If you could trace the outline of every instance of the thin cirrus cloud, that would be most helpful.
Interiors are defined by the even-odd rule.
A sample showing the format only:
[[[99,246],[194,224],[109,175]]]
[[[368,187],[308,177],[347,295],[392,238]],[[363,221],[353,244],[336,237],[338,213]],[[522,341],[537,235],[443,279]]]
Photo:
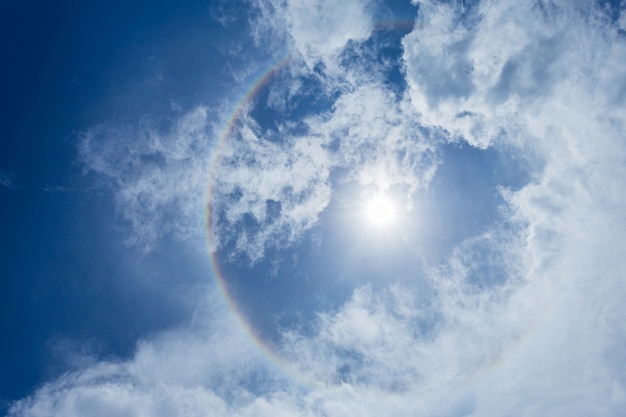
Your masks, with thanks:
[[[485,416],[620,415],[626,407],[626,343],[623,238],[626,231],[624,183],[626,165],[624,71],[626,44],[623,34],[624,16],[614,19],[601,7],[579,2],[481,2],[472,6],[430,1],[421,3],[415,29],[402,40],[407,97],[396,97],[381,84],[368,83],[343,91],[328,111],[304,118],[305,132],[286,124],[279,129],[284,140],[276,141],[248,115],[242,116],[223,152],[213,198],[224,217],[215,239],[223,244],[234,239],[236,249],[257,260],[269,245],[288,245],[316,223],[336,191],[332,170],[348,169],[347,181],[370,186],[362,167],[382,166],[390,173],[383,187],[399,186],[408,191],[431,184],[438,165],[437,150],[444,142],[464,142],[477,148],[511,149],[540,166],[529,183],[517,189],[501,189],[506,205],[487,231],[454,247],[445,261],[425,267],[432,290],[427,301],[414,289],[395,284],[381,290],[362,286],[338,309],[320,312],[309,328],[284,330],[278,350],[288,367],[262,355],[214,302],[209,304],[211,327],[188,327],[141,342],[133,359],[118,363],[102,362],[48,383],[10,409],[9,416],[137,415],[302,416],[394,415]],[[111,162],[126,141],[86,135],[81,150],[86,166],[112,181],[119,214],[132,223],[137,245],[156,244],[164,221],[172,234],[188,235],[200,220],[193,220],[209,166],[196,156],[199,150],[210,154],[205,109],[190,112],[168,135],[139,134],[140,141],[126,150],[118,166]],[[284,36],[293,39],[311,59],[324,53],[303,25],[290,24]],[[244,242],[236,236],[244,216],[251,216],[259,223]],[[163,219],[152,213],[168,205],[180,208],[181,220]],[[500,273],[499,280],[481,281],[485,262]],[[279,213],[267,212],[267,200],[280,202]],[[282,12],[297,14],[302,11],[286,7]]]
[[[12,172],[4,172],[0,171],[0,186],[7,188],[12,190],[16,188],[16,186],[14,182],[14,177]]]
[[[204,206],[203,201],[207,186],[211,151],[211,141],[208,133],[207,109],[200,107],[189,112],[167,129],[159,129],[154,122],[147,119],[137,126],[117,126],[105,125],[94,127],[81,135],[78,150],[79,157],[86,173],[93,173],[113,190],[116,210],[121,225],[130,225],[127,243],[147,252],[153,250],[165,236],[172,236],[183,241],[196,240],[203,237],[204,223]]]

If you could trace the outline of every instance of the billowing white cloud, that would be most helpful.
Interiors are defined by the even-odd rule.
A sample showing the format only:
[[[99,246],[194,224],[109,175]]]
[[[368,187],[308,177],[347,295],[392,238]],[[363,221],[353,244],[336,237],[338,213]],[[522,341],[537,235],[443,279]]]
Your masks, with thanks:
[[[229,415],[231,404],[256,404],[255,396],[267,392],[267,386],[280,385],[283,378],[252,343],[214,294],[201,302],[198,317],[185,327],[163,333],[152,339],[139,344],[133,359],[127,362],[103,361],[81,370],[66,374],[57,380],[41,387],[34,396],[13,405],[8,415],[26,415],[30,416],[51,415],[79,416],[84,415],[102,416],[111,414],[128,416],[151,415],[163,416],[180,415],[204,416],[209,415],[222,416]]]
[[[607,25],[603,10],[594,8],[586,3],[561,2],[557,1],[529,3],[498,2],[484,1],[468,10],[458,2],[428,2],[420,2],[420,11],[415,30],[404,39],[404,55],[412,100],[424,124],[446,128],[453,136],[461,136],[475,146],[486,147],[498,138],[515,141],[519,135],[541,133],[527,130],[536,126],[542,128],[547,120],[538,110],[549,107],[548,99],[564,100],[563,105],[579,97],[580,92],[571,89],[586,89],[585,95],[593,92],[597,99],[622,107],[623,103],[623,83],[619,66],[624,47],[617,26]],[[593,113],[609,103],[585,103]],[[572,113],[562,108],[561,120]]]
[[[101,363],[63,377],[44,386],[29,398],[14,405],[9,416],[100,415],[213,415],[217,416],[258,415],[348,416],[357,413],[365,416],[414,414],[495,416],[504,415],[619,415],[625,403],[623,357],[624,333],[622,300],[626,289],[619,277],[624,262],[602,271],[602,278],[588,284],[588,270],[597,271],[597,262],[614,258],[618,249],[604,253],[595,252],[595,242],[575,241],[559,255],[559,262],[543,269],[537,278],[531,261],[524,280],[481,291],[473,288],[462,267],[433,276],[440,284],[440,294],[425,304],[411,289],[395,286],[381,292],[368,287],[356,290],[352,298],[336,312],[321,313],[312,333],[286,332],[280,353],[293,364],[285,368],[291,381],[277,375],[275,365],[262,357],[229,317],[214,313],[220,309],[212,305],[199,319],[212,325],[171,332],[141,343],[134,358],[125,363]],[[570,262],[573,253],[590,247],[596,255]]]
[[[415,31],[404,39],[406,65],[412,100],[424,124],[445,128],[453,137],[479,147],[500,146],[510,143],[530,149],[544,164],[540,175],[531,183],[517,192],[506,192],[515,221],[522,225],[525,244],[516,250],[527,263],[520,287],[514,291],[510,306],[526,304],[537,318],[531,336],[521,342],[505,369],[492,374],[475,396],[476,415],[542,415],[559,414],[582,415],[618,415],[624,404],[624,369],[620,358],[626,344],[626,330],[617,318],[625,313],[618,300],[624,297],[623,261],[616,252],[626,225],[622,213],[626,200],[623,195],[626,154],[624,143],[626,105],[623,87],[626,73],[621,63],[626,59],[626,42],[603,12],[586,3],[544,2],[530,4],[485,1],[468,14],[474,18],[461,22],[461,13],[469,13],[454,3],[424,2]],[[509,321],[520,316],[517,312],[506,316]]]

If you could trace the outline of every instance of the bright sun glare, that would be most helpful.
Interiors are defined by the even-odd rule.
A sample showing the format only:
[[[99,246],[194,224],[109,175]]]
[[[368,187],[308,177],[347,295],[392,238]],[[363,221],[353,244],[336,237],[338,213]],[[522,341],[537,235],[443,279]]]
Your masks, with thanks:
[[[365,206],[365,217],[370,224],[378,228],[384,228],[388,227],[394,223],[397,217],[397,210],[393,202],[388,198],[383,195],[377,195],[367,202]]]

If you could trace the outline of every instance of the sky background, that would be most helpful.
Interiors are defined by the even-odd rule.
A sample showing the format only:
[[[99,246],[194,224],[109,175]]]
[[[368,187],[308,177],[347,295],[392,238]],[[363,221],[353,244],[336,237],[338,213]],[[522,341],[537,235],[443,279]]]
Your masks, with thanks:
[[[2,116],[0,151],[0,411],[7,416],[451,416],[621,416],[626,408],[626,192],[626,3],[619,1],[489,1],[277,0],[149,2],[116,0],[106,3],[7,1],[0,17]],[[394,218],[380,225],[389,212],[367,216],[374,201],[385,201]]]

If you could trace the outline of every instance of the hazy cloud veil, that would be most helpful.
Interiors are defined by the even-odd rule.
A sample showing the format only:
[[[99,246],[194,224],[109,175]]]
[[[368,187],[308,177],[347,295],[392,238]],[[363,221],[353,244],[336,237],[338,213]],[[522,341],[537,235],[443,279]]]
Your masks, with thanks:
[[[403,37],[401,63],[406,92],[398,95],[374,74],[350,66],[342,51],[362,46],[373,33],[376,8],[368,2],[294,1],[260,1],[255,6],[262,17],[252,28],[257,37],[267,36],[292,48],[296,57],[283,85],[292,89],[294,77],[317,77],[335,100],[328,109],[271,127],[261,126],[248,110],[240,118],[215,167],[210,166],[220,130],[210,125],[208,108],[193,109],[165,130],[145,123],[133,128],[95,128],[82,137],[79,154],[85,169],[104,177],[113,190],[118,216],[129,225],[129,243],[150,251],[166,233],[185,241],[203,235],[207,182],[212,169],[218,170],[211,199],[220,217],[213,236],[216,244],[257,263],[268,248],[289,247],[315,226],[339,190],[338,171],[348,184],[402,190],[407,199],[432,185],[442,147],[452,144],[512,152],[529,165],[529,182],[517,188],[499,187],[504,202],[498,216],[485,231],[452,247],[443,261],[425,265],[430,292],[426,302],[419,289],[398,283],[358,287],[340,308],[320,312],[308,329],[285,329],[278,352],[288,365],[281,369],[255,347],[212,293],[189,325],[141,342],[132,360],[100,362],[50,382],[10,408],[9,416],[416,416],[620,416],[626,408],[626,264],[623,241],[626,229],[626,6],[606,2],[554,1],[420,1],[414,29]],[[487,263],[495,277],[484,277]],[[385,172],[384,181],[370,172]]]

